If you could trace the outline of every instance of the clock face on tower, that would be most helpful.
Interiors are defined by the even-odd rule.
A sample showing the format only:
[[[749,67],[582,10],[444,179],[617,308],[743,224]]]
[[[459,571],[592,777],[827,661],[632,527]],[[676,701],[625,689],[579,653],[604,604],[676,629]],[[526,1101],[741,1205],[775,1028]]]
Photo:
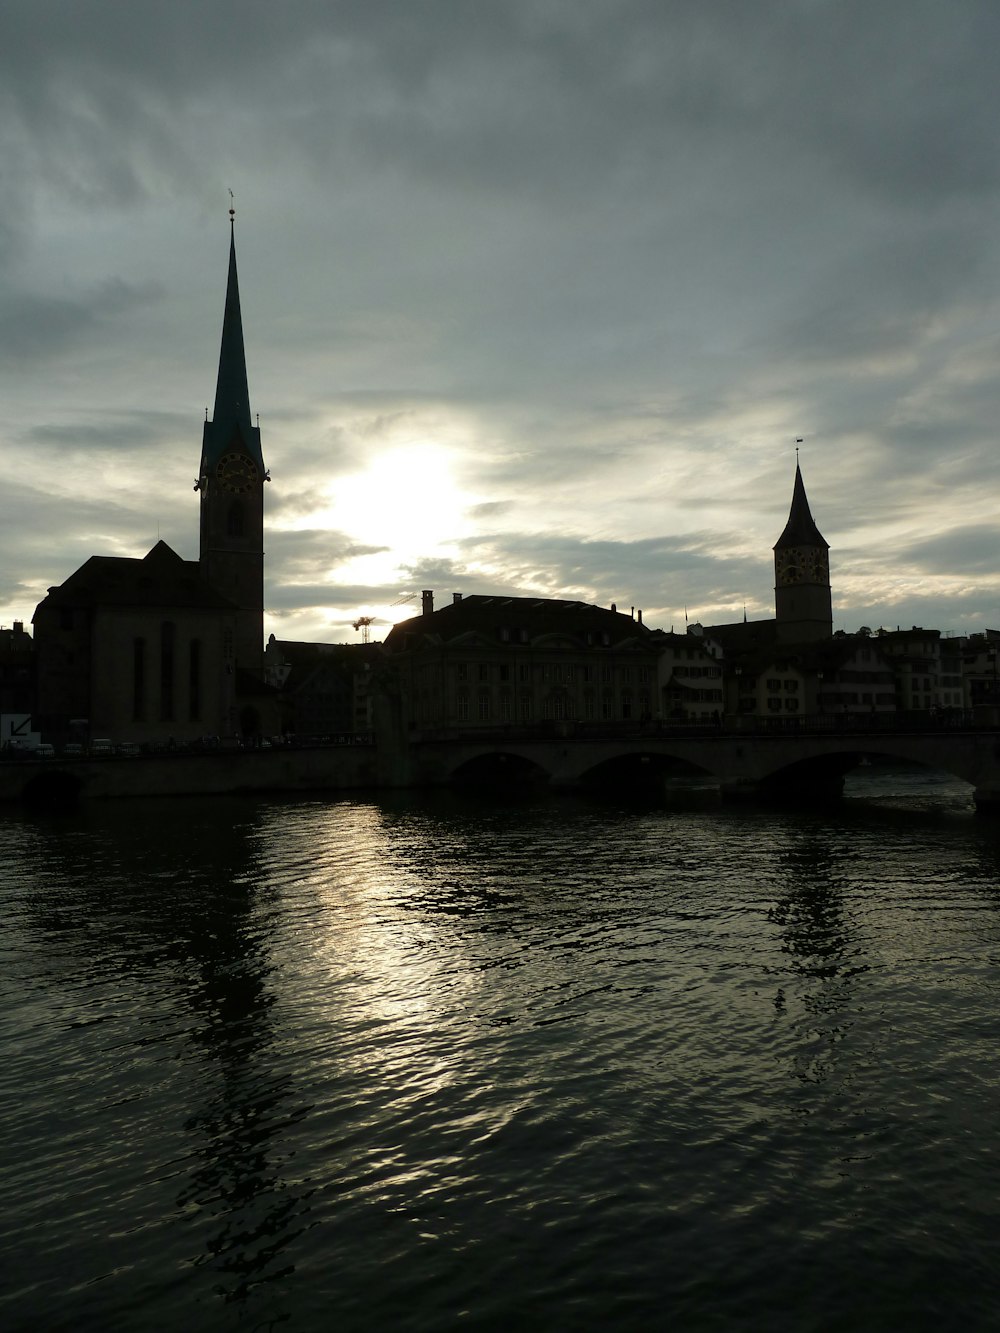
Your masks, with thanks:
[[[222,456],[218,464],[216,474],[222,487],[231,492],[242,493],[251,489],[259,480],[258,471],[253,461],[245,454],[231,452]]]
[[[779,553],[776,563],[776,571],[779,583],[786,585],[796,583],[802,579],[802,565],[799,557],[800,553],[794,550],[788,550]]]
[[[813,548],[791,548],[776,553],[776,572],[779,584],[786,585],[799,583],[824,584],[829,581],[828,563],[825,551]]]

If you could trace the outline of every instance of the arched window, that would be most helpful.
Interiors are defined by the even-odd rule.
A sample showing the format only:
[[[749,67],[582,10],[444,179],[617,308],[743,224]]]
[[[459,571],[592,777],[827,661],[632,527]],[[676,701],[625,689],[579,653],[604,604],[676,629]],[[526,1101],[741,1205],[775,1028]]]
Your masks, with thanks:
[[[160,714],[161,720],[174,720],[174,669],[175,627],[172,622],[165,621],[161,624],[160,647],[160,689],[161,699]]]
[[[197,639],[192,639],[189,646],[189,716],[191,720],[199,720],[201,713],[201,642]]]
[[[232,537],[243,537],[245,528],[245,515],[243,502],[239,500],[233,500],[227,512],[227,536]]]
[[[145,681],[146,663],[145,650],[146,646],[144,638],[136,637],[133,641],[133,720],[142,720],[145,715]]]

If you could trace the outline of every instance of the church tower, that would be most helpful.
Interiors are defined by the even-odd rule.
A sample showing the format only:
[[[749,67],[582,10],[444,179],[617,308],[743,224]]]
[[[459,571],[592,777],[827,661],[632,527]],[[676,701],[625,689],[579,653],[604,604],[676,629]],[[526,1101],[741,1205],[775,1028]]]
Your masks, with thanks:
[[[204,422],[201,462],[195,489],[200,491],[200,572],[208,583],[238,606],[233,646],[235,666],[261,676],[263,664],[263,485],[270,478],[263,464],[259,429],[251,421],[235,249],[234,210],[230,209],[231,237],[228,280],[213,419]]]
[[[809,642],[829,638],[832,634],[832,607],[828,552],[830,547],[820,533],[811,514],[799,466],[797,462],[791,507],[786,525],[774,548],[775,576],[775,605],[777,636],[779,642]]]

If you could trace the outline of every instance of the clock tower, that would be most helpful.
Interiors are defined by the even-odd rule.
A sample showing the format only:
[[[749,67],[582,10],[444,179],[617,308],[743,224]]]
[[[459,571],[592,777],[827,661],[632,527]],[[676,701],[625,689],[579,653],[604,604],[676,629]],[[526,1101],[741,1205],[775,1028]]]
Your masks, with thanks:
[[[778,642],[807,642],[829,638],[832,634],[832,609],[828,551],[830,547],[820,533],[811,514],[800,470],[797,462],[791,507],[786,525],[774,548],[775,574],[775,607]]]
[[[235,249],[234,212],[230,209],[231,237],[227,290],[213,419],[204,422],[201,462],[195,489],[200,492],[200,571],[208,583],[238,607],[233,646],[233,666],[261,675],[263,662],[263,486],[270,478],[263,464],[259,429],[251,421]]]

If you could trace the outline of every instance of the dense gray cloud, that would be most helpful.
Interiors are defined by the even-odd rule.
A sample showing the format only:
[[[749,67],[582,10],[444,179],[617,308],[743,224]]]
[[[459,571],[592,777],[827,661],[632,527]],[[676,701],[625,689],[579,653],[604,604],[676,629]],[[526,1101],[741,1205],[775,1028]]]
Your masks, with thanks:
[[[0,620],[30,616],[37,594],[93,551],[141,554],[160,533],[185,556],[195,554],[198,502],[191,489],[205,404],[212,401],[225,278],[227,187],[233,187],[251,394],[274,480],[267,494],[267,608],[284,637],[352,637],[361,612],[401,619],[419,588],[564,595],[642,607],[665,624],[770,613],[770,550],[788,511],[797,436],[813,511],[833,550],[835,612],[843,624],[923,621],[956,631],[1000,623],[996,505],[1000,278],[997,50],[1000,12],[990,0],[759,0],[420,0],[347,0],[337,5],[221,0],[131,4],[9,0],[0,50],[0,381],[5,407],[0,443],[13,485],[0,500]]]

